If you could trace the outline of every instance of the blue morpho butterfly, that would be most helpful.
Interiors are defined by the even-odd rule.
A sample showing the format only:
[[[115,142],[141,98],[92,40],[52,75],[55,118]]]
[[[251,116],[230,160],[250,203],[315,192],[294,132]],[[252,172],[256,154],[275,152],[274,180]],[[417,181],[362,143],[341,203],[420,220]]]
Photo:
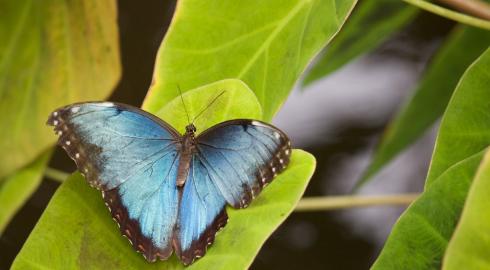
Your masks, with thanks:
[[[275,176],[287,166],[291,152],[290,141],[283,132],[271,125],[257,120],[237,119],[220,123],[195,136],[196,128],[192,123],[187,126],[183,136],[171,126],[154,115],[132,106],[108,102],[88,102],[69,105],[52,112],[47,123],[53,126],[59,138],[58,142],[76,163],[79,170],[85,177],[90,185],[102,191],[103,197],[113,217],[119,225],[122,234],[126,236],[137,251],[142,253],[148,262],[153,262],[158,258],[165,261],[174,251],[186,266],[205,254],[207,246],[213,243],[217,231],[226,225],[228,219],[225,206],[229,204],[234,208],[245,208]]]

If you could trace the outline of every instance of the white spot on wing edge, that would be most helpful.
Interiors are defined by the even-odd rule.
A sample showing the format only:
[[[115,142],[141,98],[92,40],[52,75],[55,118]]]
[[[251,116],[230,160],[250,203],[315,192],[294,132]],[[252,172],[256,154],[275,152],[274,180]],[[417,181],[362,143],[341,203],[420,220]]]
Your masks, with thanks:
[[[268,125],[258,121],[254,120],[252,120],[251,123],[252,125],[264,127],[269,128],[271,127],[269,126]]]
[[[116,105],[112,102],[102,102],[97,104],[98,106],[109,107],[113,107]]]
[[[66,145],[70,145],[71,143],[68,139],[65,143]]]
[[[57,120],[53,120],[53,125],[55,125],[55,126],[59,124],[59,121]]]
[[[80,108],[79,106],[75,106],[71,108],[71,113],[75,113],[79,112]]]
[[[58,114],[58,111],[54,111],[53,114],[54,117],[58,116],[59,112]]]

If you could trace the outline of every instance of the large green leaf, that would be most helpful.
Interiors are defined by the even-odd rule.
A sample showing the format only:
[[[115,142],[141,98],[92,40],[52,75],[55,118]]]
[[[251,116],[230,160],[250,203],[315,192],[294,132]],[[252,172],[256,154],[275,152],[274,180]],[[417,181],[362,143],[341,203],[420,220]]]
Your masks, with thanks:
[[[412,204],[400,218],[394,228],[380,256],[374,265],[372,269],[440,269],[441,264],[445,250],[459,218],[469,187],[482,157],[483,153],[490,144],[490,95],[488,88],[490,84],[490,50],[487,50],[464,74],[453,95],[442,120],[424,193],[416,202]]]
[[[147,263],[140,254],[133,251],[128,241],[123,238],[105,206],[99,192],[89,187],[79,175],[75,175],[61,186],[53,198],[44,214],[15,261],[13,269],[39,268],[58,269],[84,269],[90,266],[93,269],[139,269],[148,268],[171,269],[183,269],[182,264],[174,257],[170,261],[153,264]],[[228,209],[229,221],[224,230],[218,234],[216,241],[209,249],[207,255],[189,267],[199,269],[246,269],[249,265],[266,239],[291,212],[304,191],[315,167],[315,161],[312,155],[300,150],[294,150],[290,164],[287,169],[276,178],[247,209],[241,210]],[[227,89],[224,95],[217,100],[221,103],[211,105],[209,115],[203,116],[196,124],[203,130],[216,122],[231,119],[260,117],[260,106],[254,94],[243,82],[236,80],[224,80],[186,92],[182,97],[189,112],[192,117],[220,93],[223,88]],[[187,121],[181,98],[177,97],[157,113],[164,117],[181,130]]]
[[[364,183],[381,169],[398,154],[415,141],[442,115],[457,84],[459,79],[469,65],[479,56],[485,51],[490,44],[490,32],[484,30],[468,27],[458,27],[454,31],[448,38],[441,50],[436,55],[420,85],[416,90],[414,95],[399,113],[387,129],[371,163],[364,175],[360,183]]]
[[[417,9],[410,5],[398,0],[361,0],[358,4],[344,26],[328,47],[324,49],[324,51],[318,61],[308,72],[303,81],[303,84],[308,84],[325,76],[340,68],[353,59],[375,48],[384,41],[392,34],[404,26],[414,18],[417,13]]]
[[[31,193],[35,191],[41,182],[45,167],[48,162],[51,155],[51,150],[47,153],[43,154],[33,162],[27,166],[15,172],[14,174],[7,177],[0,182],[0,236],[8,223],[18,210],[25,202],[31,194]]]
[[[9,154],[0,155],[0,178],[10,174],[29,163],[56,140],[51,131],[45,126],[46,118],[53,109],[68,103],[90,99],[102,99],[111,92],[120,75],[118,40],[116,24],[116,6],[114,0],[93,1],[73,0],[48,0],[44,1],[28,0],[0,0],[0,131],[0,152]]]
[[[475,270],[480,269],[490,269],[490,258],[489,254],[490,248],[490,202],[489,198],[490,190],[490,151],[488,151],[484,158],[469,192],[460,221],[450,242],[444,258],[443,269],[452,269],[456,270],[463,269],[471,269]]]
[[[255,93],[262,106],[265,120],[270,120],[285,100],[295,82],[311,60],[339,30],[357,0],[280,0],[218,1],[182,0],[178,2],[173,20],[159,51],[155,70],[154,81],[143,107],[150,111],[156,111],[169,101],[179,95],[177,84],[184,91],[219,80],[229,78],[238,78],[244,81]]]

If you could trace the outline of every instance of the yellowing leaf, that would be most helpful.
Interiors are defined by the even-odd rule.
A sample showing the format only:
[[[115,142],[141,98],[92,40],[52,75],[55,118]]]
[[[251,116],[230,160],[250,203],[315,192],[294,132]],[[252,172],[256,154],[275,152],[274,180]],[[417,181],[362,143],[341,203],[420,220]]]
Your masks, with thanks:
[[[0,152],[9,154],[0,155],[0,178],[5,176],[26,165],[55,142],[56,138],[45,124],[47,117],[51,111],[62,105],[78,101],[103,99],[112,91],[120,75],[118,36],[116,25],[116,6],[113,0],[88,1],[78,0],[47,0],[43,1],[31,0],[0,0],[0,131]]]

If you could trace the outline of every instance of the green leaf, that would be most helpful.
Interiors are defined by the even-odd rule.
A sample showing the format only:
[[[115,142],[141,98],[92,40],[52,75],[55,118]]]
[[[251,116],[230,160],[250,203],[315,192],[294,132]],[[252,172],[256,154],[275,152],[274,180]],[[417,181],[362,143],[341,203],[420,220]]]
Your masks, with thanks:
[[[490,101],[490,91],[487,90],[490,83],[490,51],[488,48],[468,69],[462,77],[448,105],[441,122],[441,127],[437,136],[435,148],[426,182],[426,187],[430,186],[434,180],[452,165],[487,148],[490,144]]]
[[[448,104],[450,98],[461,76],[469,65],[479,56],[485,51],[490,44],[490,32],[484,30],[468,27],[458,27],[449,37],[442,48],[436,55],[420,85],[416,90],[414,95],[398,114],[387,129],[371,163],[358,185],[361,185],[366,182],[401,152],[418,138],[440,118]]]
[[[198,133],[216,124],[232,118],[236,119],[241,118],[258,119],[262,119],[262,109],[254,93],[242,81],[235,79],[228,79],[206,85],[183,93],[182,99],[179,97],[174,99],[161,109],[155,112],[156,115],[164,120],[183,134],[188,121],[185,109],[187,110],[191,122],[200,112],[203,112],[194,123]],[[183,107],[182,100],[184,100],[186,108]],[[210,103],[219,96],[212,105]]]
[[[488,50],[469,67],[461,79],[449,103],[441,124],[426,184],[426,188],[421,197],[408,208],[395,225],[381,254],[375,263],[372,269],[440,269],[445,250],[459,218],[472,180],[485,150],[490,144],[490,101],[490,92],[487,87],[490,83],[490,50]]]
[[[45,167],[48,162],[51,155],[51,151],[43,154],[33,162],[27,166],[17,171],[13,174],[0,181],[0,236],[6,227],[11,219],[27,200],[30,196],[37,188],[41,182]]]
[[[488,210],[490,207],[489,193],[490,195],[490,151],[488,151],[481,164],[477,174],[469,192],[460,221],[450,242],[444,258],[443,269],[453,269],[457,270],[462,269],[490,269],[490,259],[489,255],[490,245],[490,214]]]
[[[357,0],[320,0],[218,1],[183,0],[178,2],[173,20],[159,51],[154,76],[154,81],[143,107],[153,113],[179,94],[177,84],[184,91],[219,80],[229,78],[238,78],[245,82],[255,93],[263,109],[263,119],[269,121],[277,111],[288,95],[297,79],[311,60],[339,30]]]
[[[142,256],[134,251],[127,240],[122,237],[116,224],[112,219],[98,191],[89,187],[86,182],[79,174],[75,174],[59,188],[30,236],[14,262],[12,269],[156,269],[184,269],[184,267],[174,256],[168,261],[151,264],[146,262]],[[228,209],[229,221],[226,227],[217,235],[215,243],[209,247],[207,254],[186,269],[247,269],[267,238],[292,211],[300,198],[314,170],[315,162],[313,156],[300,150],[294,150],[289,168],[278,176],[255,200],[249,208],[241,210]]]
[[[79,175],[75,175],[59,188],[39,222],[16,259],[13,269],[38,268],[61,269],[84,269],[89,266],[95,269],[141,269],[145,268],[174,269],[183,269],[183,265],[174,257],[170,261],[150,264],[145,261],[142,256],[134,251],[127,240],[122,237],[115,223],[111,220],[109,212],[105,206],[99,192],[90,188]],[[249,208],[242,210],[228,209],[229,221],[226,227],[218,235],[214,244],[210,247],[206,256],[193,264],[190,268],[203,269],[246,269],[250,264],[266,239],[293,210],[304,191],[315,167],[315,161],[312,155],[300,150],[294,150],[290,164],[254,201]],[[217,82],[185,92],[182,97],[192,118],[225,88],[226,92],[208,110],[196,123],[203,130],[216,122],[239,118],[253,118],[261,116],[260,105],[252,91],[242,81],[231,79]],[[157,112],[181,131],[188,122],[180,95]]]
[[[51,110],[71,102],[104,98],[111,92],[120,75],[116,7],[114,0],[93,1],[73,0],[48,0],[44,1],[26,0],[0,0],[0,113],[2,117],[0,121],[0,152],[9,154],[0,156],[0,179],[31,162],[57,140],[51,130],[44,125]]]
[[[371,269],[376,270],[388,270],[397,269],[401,270],[434,269],[440,269],[444,253],[462,210],[465,199],[475,173],[484,153],[478,153],[454,165],[447,170],[402,214],[396,223],[381,253]]]
[[[342,29],[327,48],[325,48],[317,63],[309,70],[303,81],[303,85],[307,85],[335,71],[355,58],[374,49],[389,37],[393,33],[400,29],[413,19],[417,13],[417,9],[401,1],[393,0],[364,0],[359,2],[353,13]]]

